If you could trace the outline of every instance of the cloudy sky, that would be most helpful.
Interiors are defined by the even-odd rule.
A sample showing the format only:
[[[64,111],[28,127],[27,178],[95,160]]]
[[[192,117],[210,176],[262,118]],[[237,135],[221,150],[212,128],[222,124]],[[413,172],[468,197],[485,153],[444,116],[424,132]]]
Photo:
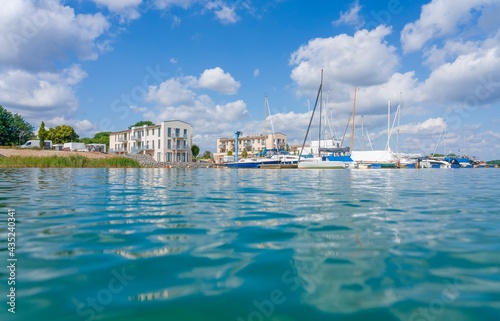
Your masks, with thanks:
[[[387,141],[388,103],[390,99],[391,149],[405,152],[428,153],[466,153],[487,160],[500,158],[500,2],[496,0],[368,1],[242,0],[233,1],[217,0],[0,0],[0,104],[9,110],[21,114],[37,128],[42,120],[50,127],[62,124],[73,125],[80,137],[91,136],[96,132],[122,130],[140,120],[158,121],[176,119],[192,123],[194,131],[194,141],[202,151],[215,151],[217,138],[234,136],[234,131],[242,131],[244,135],[256,134],[273,129],[287,135],[289,143],[301,145],[313,110],[323,68],[324,72],[323,104],[326,112],[324,135],[350,141],[348,122],[354,103],[354,93],[356,87],[355,149],[383,149]],[[265,98],[267,94],[270,113],[266,113]]]

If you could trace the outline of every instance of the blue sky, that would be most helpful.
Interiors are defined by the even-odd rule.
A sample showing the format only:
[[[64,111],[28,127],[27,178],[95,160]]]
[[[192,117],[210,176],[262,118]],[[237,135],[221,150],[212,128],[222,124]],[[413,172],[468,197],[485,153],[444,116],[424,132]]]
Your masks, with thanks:
[[[234,136],[234,131],[242,131],[244,135],[263,133],[264,127],[264,95],[268,97],[270,112],[266,125],[286,134],[290,144],[302,144],[320,81],[320,72],[324,70],[324,101],[329,117],[325,135],[342,138],[353,106],[355,88],[357,88],[355,149],[384,148],[387,140],[387,105],[391,100],[391,124],[401,99],[400,115],[394,123],[391,148],[399,151],[420,153],[443,152],[466,153],[487,160],[500,158],[500,22],[500,2],[495,0],[370,1],[366,0],[352,1],[245,0],[241,1],[153,0],[89,0],[69,1],[2,0],[0,34],[0,104],[9,110],[21,114],[37,128],[42,120],[50,127],[62,124],[72,125],[81,137],[92,136],[95,132],[122,130],[140,120],[158,121],[177,119],[193,124],[194,141],[202,151],[215,151],[217,138]],[[349,128],[345,137],[346,145],[350,140]],[[361,114],[363,118],[364,136],[361,132]]]

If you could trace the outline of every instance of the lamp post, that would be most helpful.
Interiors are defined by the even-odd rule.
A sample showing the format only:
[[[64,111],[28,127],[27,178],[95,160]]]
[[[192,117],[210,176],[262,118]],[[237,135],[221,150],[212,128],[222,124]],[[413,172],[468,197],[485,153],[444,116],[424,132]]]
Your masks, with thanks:
[[[238,162],[238,143],[239,137],[242,133],[243,132],[237,131],[235,134],[235,162]]]

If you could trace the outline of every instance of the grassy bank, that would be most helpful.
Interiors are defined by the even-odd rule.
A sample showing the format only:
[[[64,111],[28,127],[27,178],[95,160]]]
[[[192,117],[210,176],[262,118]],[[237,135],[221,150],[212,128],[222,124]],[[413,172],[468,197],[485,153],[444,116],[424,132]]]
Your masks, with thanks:
[[[123,157],[103,158],[88,158],[84,156],[76,155],[72,155],[70,156],[51,156],[45,157],[23,156],[0,157],[0,168],[139,168],[140,166],[138,162],[132,159]]]

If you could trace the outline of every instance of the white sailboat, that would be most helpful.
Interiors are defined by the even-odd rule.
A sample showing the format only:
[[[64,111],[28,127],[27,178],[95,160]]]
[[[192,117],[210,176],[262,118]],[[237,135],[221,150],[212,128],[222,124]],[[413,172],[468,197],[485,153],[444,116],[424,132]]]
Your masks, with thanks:
[[[318,105],[318,100],[320,103],[319,114],[319,125],[318,154],[311,158],[302,158],[302,152],[300,156],[299,155],[298,169],[344,169],[349,167],[353,162],[349,154],[351,148],[338,146],[328,147],[321,147],[322,138],[321,137],[321,117],[323,106],[322,89],[323,91],[323,70],[321,70],[321,80],[315,104],[305,136],[301,151],[303,151],[309,132],[316,109]]]
[[[389,99],[388,104],[388,115],[387,138],[387,142],[385,150],[357,151],[352,151],[351,156],[352,160],[362,166],[359,167],[363,168],[366,166],[373,168],[393,168],[397,166],[398,161],[394,155],[390,148],[391,129],[390,120],[390,110],[391,108]]]

